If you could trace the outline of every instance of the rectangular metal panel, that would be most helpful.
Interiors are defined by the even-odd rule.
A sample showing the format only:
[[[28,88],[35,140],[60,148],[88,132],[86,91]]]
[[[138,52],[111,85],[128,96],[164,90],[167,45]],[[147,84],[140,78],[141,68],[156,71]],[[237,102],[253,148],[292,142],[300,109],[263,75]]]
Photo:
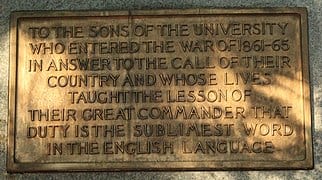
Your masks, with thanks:
[[[180,10],[116,11],[58,11],[16,12],[12,13],[10,32],[10,61],[8,167],[8,172],[55,171],[108,171],[131,170],[175,170],[179,169],[194,170],[243,169],[307,169],[313,166],[312,153],[307,33],[307,13],[305,8],[276,8],[272,9],[202,9]]]

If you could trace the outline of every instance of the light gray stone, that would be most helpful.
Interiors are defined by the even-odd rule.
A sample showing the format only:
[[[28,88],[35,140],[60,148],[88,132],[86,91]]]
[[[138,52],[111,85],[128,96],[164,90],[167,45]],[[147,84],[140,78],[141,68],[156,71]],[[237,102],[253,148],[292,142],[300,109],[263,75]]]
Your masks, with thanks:
[[[168,0],[88,0],[44,0],[40,1],[36,0],[0,0],[0,101],[0,179],[101,179],[183,179],[279,179],[322,179],[322,81],[322,0],[263,0],[259,1],[251,0],[233,0],[229,1],[225,0],[178,0],[174,1]],[[5,165],[7,133],[8,95],[9,33],[9,16],[11,11],[22,10],[78,10],[82,9],[93,10],[122,10],[145,9],[170,9],[174,8],[178,9],[195,8],[220,8],[231,7],[307,7],[309,14],[309,37],[310,67],[312,102],[313,130],[314,155],[315,169],[306,171],[302,170],[282,171],[212,171],[198,172],[200,171],[186,172],[109,172],[75,173],[47,173],[35,174],[31,173],[21,174],[7,174]]]

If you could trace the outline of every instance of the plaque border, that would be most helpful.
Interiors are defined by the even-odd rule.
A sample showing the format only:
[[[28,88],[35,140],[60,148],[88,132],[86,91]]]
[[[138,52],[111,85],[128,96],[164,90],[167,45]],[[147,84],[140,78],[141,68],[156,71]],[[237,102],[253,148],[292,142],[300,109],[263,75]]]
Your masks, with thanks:
[[[230,9],[174,9],[152,10],[107,11],[17,11],[11,13],[10,22],[10,61],[9,84],[8,88],[9,93],[8,126],[7,170],[9,173],[22,172],[44,172],[48,171],[57,172],[80,171],[149,171],[153,170],[164,171],[187,170],[257,170],[280,169],[311,169],[314,167],[313,160],[311,110],[309,78],[308,39],[308,20],[306,8],[260,8],[248,9],[232,8]],[[211,166],[209,166],[210,161],[172,162],[174,161],[148,162],[134,162],[92,163],[87,162],[85,163],[74,162],[68,163],[20,163],[15,160],[16,103],[17,77],[18,27],[20,18],[25,18],[76,17],[80,17],[85,16],[89,17],[128,16],[167,16],[190,15],[194,16],[201,15],[222,15],[224,14],[237,15],[241,14],[246,15],[248,14],[271,15],[295,14],[300,16],[300,46],[301,50],[302,68],[303,106],[304,117],[303,124],[304,128],[305,156],[304,160],[266,162],[260,161],[221,161],[211,162]]]

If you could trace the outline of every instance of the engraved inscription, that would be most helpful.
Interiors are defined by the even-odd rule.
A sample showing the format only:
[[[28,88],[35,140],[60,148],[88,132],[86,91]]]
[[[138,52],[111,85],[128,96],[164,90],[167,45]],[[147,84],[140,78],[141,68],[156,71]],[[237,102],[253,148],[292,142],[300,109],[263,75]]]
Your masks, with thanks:
[[[219,13],[214,10],[207,13],[172,14],[166,11],[148,15],[135,14],[127,15],[104,15],[94,12],[97,16],[82,14],[78,16],[49,14],[37,17],[30,15],[19,15],[14,21],[17,31],[13,33],[17,43],[15,53],[16,82],[13,84],[16,104],[10,132],[14,133],[14,163],[52,164],[57,171],[62,163],[70,163],[69,170],[146,169],[179,169],[254,168],[287,168],[289,163],[294,168],[311,167],[309,99],[306,52],[302,49],[304,37],[301,21],[305,13],[296,9],[291,13],[273,12],[269,13],[257,9],[248,13]],[[78,163],[88,164],[89,169],[84,166],[77,168]],[[44,165],[40,170],[55,170]],[[25,171],[17,167],[16,171]]]

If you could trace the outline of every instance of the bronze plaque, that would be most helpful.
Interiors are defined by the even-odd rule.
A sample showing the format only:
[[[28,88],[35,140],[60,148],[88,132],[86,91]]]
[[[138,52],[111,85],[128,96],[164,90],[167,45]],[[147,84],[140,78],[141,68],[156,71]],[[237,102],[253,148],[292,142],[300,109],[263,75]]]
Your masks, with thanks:
[[[313,166],[312,153],[307,33],[307,13],[305,8],[277,8],[273,9],[204,9],[182,10],[120,11],[74,11],[14,12],[11,20],[10,55],[10,90],[8,172],[49,171],[107,171],[130,170],[179,170],[258,169],[307,169]]]

